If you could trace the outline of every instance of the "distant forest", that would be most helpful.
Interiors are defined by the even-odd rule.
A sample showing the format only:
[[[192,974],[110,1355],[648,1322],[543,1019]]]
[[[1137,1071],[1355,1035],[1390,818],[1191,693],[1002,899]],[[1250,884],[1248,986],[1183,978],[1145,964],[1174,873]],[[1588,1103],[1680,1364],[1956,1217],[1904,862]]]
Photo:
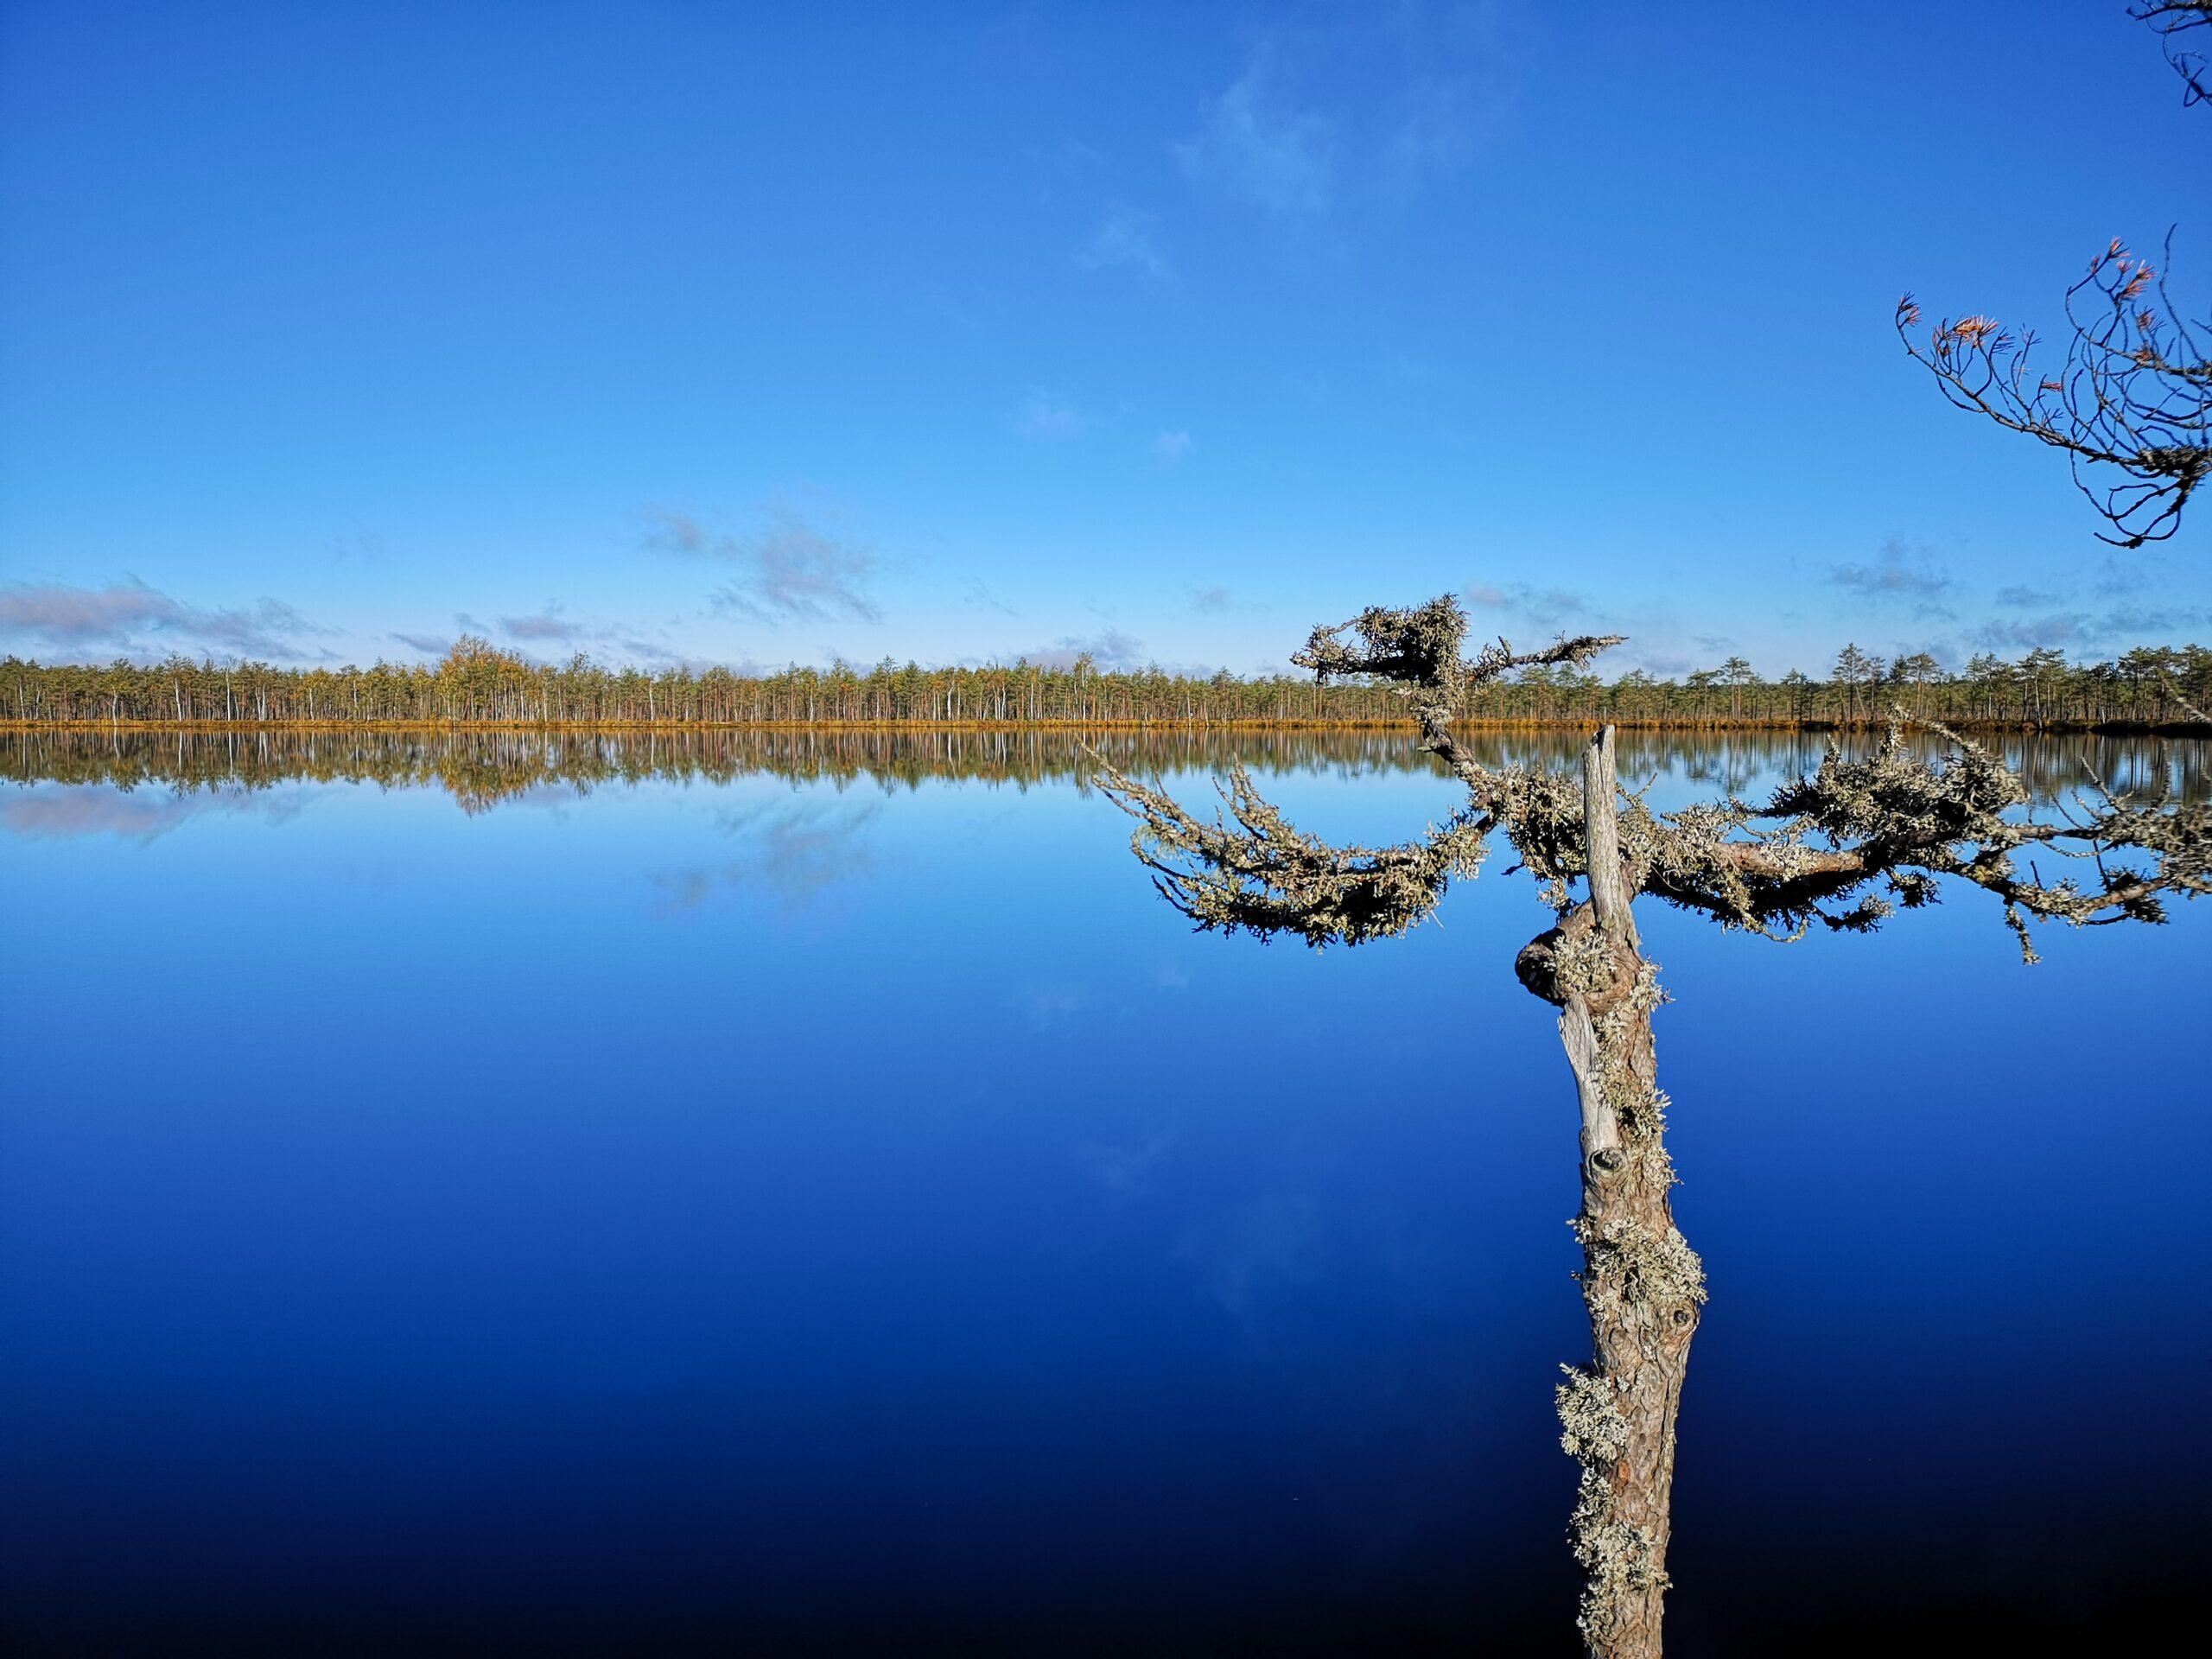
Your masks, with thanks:
[[[1101,669],[1092,662],[926,668],[908,662],[741,673],[720,667],[611,668],[580,656],[563,665],[540,664],[466,637],[439,664],[299,668],[175,658],[155,664],[48,664],[10,657],[0,661],[0,721],[21,725],[483,725],[494,726],[1399,724],[1402,705],[1388,687],[1360,683],[1318,685],[1306,677],[1172,674],[1156,667]],[[1847,645],[1821,678],[1799,671],[1764,679],[1740,656],[1675,680],[1634,670],[1610,677],[1567,667],[1532,669],[1469,695],[1464,719],[1545,724],[1847,726],[1884,721],[1893,709],[1956,725],[2158,727],[2201,722],[2212,700],[2212,648],[2139,648],[2107,662],[2069,663],[2057,649],[2037,649],[2015,660],[1982,654],[1952,673],[1925,652],[1888,658]]]

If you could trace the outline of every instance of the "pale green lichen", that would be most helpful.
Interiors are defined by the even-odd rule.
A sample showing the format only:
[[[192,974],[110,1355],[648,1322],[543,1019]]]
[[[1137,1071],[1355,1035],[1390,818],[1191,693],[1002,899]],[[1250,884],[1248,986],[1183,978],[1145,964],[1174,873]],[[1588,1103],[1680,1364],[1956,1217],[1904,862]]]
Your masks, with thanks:
[[[1626,992],[1605,1007],[1592,1023],[1598,1043],[1599,1085],[1631,1154],[1645,1162],[1648,1178],[1669,1187],[1676,1182],[1662,1137],[1666,1125],[1667,1096],[1637,1072],[1630,1058],[1633,1033],[1643,1028],[1653,1012],[1668,999],[1660,987],[1658,965],[1639,958],[1635,977]]]
[[[1672,1582],[1658,1564],[1659,1548],[1649,1531],[1617,1517],[1611,1484],[1598,1470],[1586,1465],[1580,1481],[1569,1534],[1573,1555],[1586,1573],[1578,1613],[1578,1627],[1591,1647],[1600,1648],[1617,1634],[1631,1604],[1655,1591],[1663,1592]]]
[[[1610,943],[1595,928],[1578,933],[1569,933],[1560,938],[1553,951],[1552,964],[1557,994],[1561,1001],[1575,996],[1591,1002],[1610,989],[1616,976],[1614,955]]]
[[[1592,1468],[1617,1462],[1625,1452],[1629,1432],[1627,1421],[1616,1407],[1614,1386],[1609,1379],[1587,1368],[1563,1364],[1560,1369],[1567,1380],[1555,1388],[1555,1401],[1562,1426],[1561,1446],[1569,1456]]]
[[[1211,824],[1192,817],[1163,792],[1137,783],[1100,760],[1099,780],[1112,798],[1141,821],[1131,841],[1134,852],[1154,873],[1158,891],[1202,930],[1268,936],[1288,931],[1317,948],[1333,943],[1356,944],[1403,933],[1433,912],[1452,879],[1473,876],[1484,855],[1488,820],[1469,808],[1414,841],[1387,848],[1334,847],[1298,829],[1258,792],[1243,767],[1234,768],[1222,790],[1225,813]]]
[[[1677,1230],[1670,1225],[1662,1232],[1626,1218],[1598,1219],[1584,1215],[1569,1224],[1586,1253],[1585,1297],[1597,1301],[1617,1290],[1621,1299],[1631,1306],[1649,1309],[1669,1309],[1703,1304],[1707,1296],[1702,1262]]]
[[[1618,1519],[1609,1471],[1627,1452],[1630,1426],[1616,1406],[1614,1383],[1592,1370],[1562,1365],[1566,1379],[1554,1391],[1565,1451],[1583,1465],[1570,1525],[1570,1547],[1586,1574],[1578,1618],[1585,1637],[1595,1643],[1617,1627],[1624,1595],[1663,1585],[1663,1575],[1655,1573],[1656,1549],[1648,1533]]]

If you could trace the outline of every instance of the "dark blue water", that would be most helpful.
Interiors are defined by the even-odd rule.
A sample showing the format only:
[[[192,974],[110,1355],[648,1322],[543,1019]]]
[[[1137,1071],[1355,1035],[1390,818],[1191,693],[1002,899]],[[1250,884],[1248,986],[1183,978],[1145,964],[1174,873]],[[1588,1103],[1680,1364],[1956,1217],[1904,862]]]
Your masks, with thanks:
[[[1517,987],[1511,957],[1548,919],[1506,852],[1410,938],[1328,954],[1191,935],[1126,855],[1127,823],[1051,747],[786,740],[758,754],[656,739],[551,766],[525,746],[374,759],[251,746],[12,745],[1,794],[0,1633],[23,1653],[1573,1654],[1554,1379],[1588,1345],[1574,1286],[1575,1109],[1548,1011]],[[2201,1036],[2212,968],[2212,906],[2160,928],[2050,932],[2030,969],[1988,905],[1962,894],[1873,937],[1765,944],[1646,904],[1645,938],[1676,1001],[1659,1021],[1684,1227],[1712,1276],[1681,1426],[1670,1652],[1735,1655],[2142,1632],[2179,1603],[2206,1553],[2207,1220],[2193,1198],[2212,1145]],[[1268,790],[1317,830],[1393,838],[1452,809],[1457,791],[1389,743],[1257,741]],[[1630,741],[1627,766],[1686,799],[1695,772],[1752,781],[1796,757],[1754,744],[1710,754]],[[2097,745],[2107,776],[2174,766],[2201,791],[2205,755]],[[2078,775],[2082,744],[2027,755],[2045,787]],[[1197,795],[1209,756],[1161,753]]]

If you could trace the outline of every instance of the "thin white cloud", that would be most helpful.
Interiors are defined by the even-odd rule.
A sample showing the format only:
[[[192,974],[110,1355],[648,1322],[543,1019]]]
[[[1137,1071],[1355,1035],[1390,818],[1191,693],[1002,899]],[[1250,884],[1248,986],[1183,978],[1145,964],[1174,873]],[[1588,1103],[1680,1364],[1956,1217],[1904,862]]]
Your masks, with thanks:
[[[1893,536],[1883,542],[1875,561],[1868,563],[1848,563],[1833,567],[1828,577],[1829,583],[1875,601],[1909,602],[1923,616],[1946,616],[1949,614],[1939,599],[1952,585],[1950,576],[1935,566],[1927,549],[1910,545]]]
[[[966,603],[975,607],[993,610],[1007,616],[1017,617],[1021,614],[1019,609],[1002,600],[978,578],[969,577],[967,582]]]
[[[1235,198],[1282,217],[1314,217],[1327,212],[1333,196],[1338,137],[1335,123],[1316,111],[1298,107],[1283,87],[1279,51],[1270,44],[1254,53],[1240,76],[1218,96],[1205,102],[1197,134],[1176,150],[1186,178],[1203,189]]]
[[[576,639],[582,631],[582,626],[562,614],[563,608],[557,601],[551,601],[539,613],[517,616],[501,616],[499,620],[502,630],[509,638],[527,642],[564,642]]]
[[[1572,623],[1587,623],[1596,609],[1587,595],[1560,587],[1541,588],[1518,582],[1502,585],[1471,583],[1464,593],[1468,604],[1478,612],[1495,612],[1543,629],[1562,628]]]
[[[714,609],[773,625],[789,621],[842,620],[876,623],[884,613],[868,588],[882,569],[880,558],[864,543],[832,536],[797,513],[777,508],[766,526],[741,535],[714,534],[690,514],[653,511],[646,545],[655,550],[735,566],[738,574],[709,596]]]
[[[1465,79],[1450,77],[1424,77],[1408,89],[1403,108],[1383,144],[1382,164],[1383,188],[1390,197],[1408,200],[1431,182],[1452,177],[1465,168],[1477,149],[1477,127],[1471,90]]]
[[[674,665],[686,659],[665,640],[626,625],[595,623],[569,616],[563,602],[552,599],[535,613],[499,615],[491,626],[467,611],[454,613],[456,629],[486,639],[495,633],[512,643],[503,648],[527,661],[543,662],[547,657],[535,654],[532,648],[543,647],[556,656],[588,649],[643,664]],[[454,636],[394,630],[386,638],[426,657],[442,658],[453,648]]]
[[[1380,178],[1384,198],[1402,204],[1465,173],[1517,100],[1528,47],[1526,17],[1517,7],[1487,1],[1434,10],[1405,7],[1394,16],[1401,79],[1381,118]]]
[[[1092,636],[1063,636],[1053,644],[1020,652],[1019,656],[1034,666],[1061,671],[1071,670],[1079,658],[1088,657],[1094,666],[1103,669],[1133,666],[1142,658],[1143,642],[1110,626]]]
[[[1171,281],[1173,273],[1160,247],[1154,217],[1128,207],[1117,205],[1110,209],[1078,253],[1079,263],[1091,270],[1129,270],[1159,282]]]
[[[328,658],[328,651],[308,648],[304,641],[331,632],[309,621],[289,605],[270,597],[243,607],[208,608],[190,605],[130,575],[101,588],[18,582],[0,588],[0,630],[67,651],[110,646],[137,656],[167,647],[296,661]]]
[[[1206,194],[1246,203],[1287,219],[1311,219],[1376,200],[1398,208],[1465,174],[1518,99],[1528,43],[1522,7],[1498,0],[1433,7],[1414,2],[1388,8],[1344,9],[1334,16],[1306,12],[1299,24],[1268,29],[1253,46],[1236,79],[1202,105],[1199,128],[1175,151],[1187,180]]]
[[[1023,406],[1018,423],[1020,430],[1032,437],[1052,440],[1069,438],[1081,432],[1088,423],[1081,411],[1070,404],[1040,391],[1033,392]]]
[[[1189,455],[1193,446],[1191,433],[1183,429],[1160,431],[1154,441],[1154,451],[1161,461],[1171,465],[1179,463]]]
[[[2196,606],[2157,607],[2123,605],[2101,611],[2055,609],[2039,616],[1994,619],[1971,631],[1968,642],[1977,648],[2003,652],[2056,646],[2102,652],[2165,641],[2212,624],[2212,609]]]
[[[328,545],[329,556],[336,562],[355,561],[366,563],[378,563],[386,556],[386,544],[381,537],[369,533],[332,537]]]

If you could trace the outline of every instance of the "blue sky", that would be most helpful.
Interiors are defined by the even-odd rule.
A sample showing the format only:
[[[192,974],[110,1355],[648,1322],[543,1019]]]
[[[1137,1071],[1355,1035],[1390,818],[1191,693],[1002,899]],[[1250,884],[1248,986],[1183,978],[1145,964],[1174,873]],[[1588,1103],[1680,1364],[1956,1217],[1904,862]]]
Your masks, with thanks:
[[[744,662],[1039,658],[1086,648],[1107,663],[1277,668],[1313,623],[1451,590],[1516,640],[1599,626],[1632,637],[1604,666],[1678,671],[1739,650],[1765,672],[1821,666],[1847,637],[1878,652],[2112,648],[2212,637],[2204,517],[2161,550],[2113,556],[2056,458],[1948,410],[1889,330],[1896,297],[2048,326],[2064,285],[2114,235],[2152,248],[2176,222],[2181,299],[2212,293],[2212,126],[2117,0],[1899,5],[955,6],[38,4],[0,6],[0,647],[57,659],[168,651],[413,661],[469,627],[537,656]]]

